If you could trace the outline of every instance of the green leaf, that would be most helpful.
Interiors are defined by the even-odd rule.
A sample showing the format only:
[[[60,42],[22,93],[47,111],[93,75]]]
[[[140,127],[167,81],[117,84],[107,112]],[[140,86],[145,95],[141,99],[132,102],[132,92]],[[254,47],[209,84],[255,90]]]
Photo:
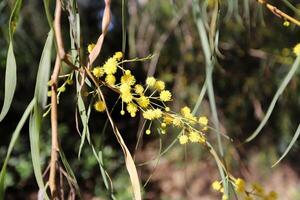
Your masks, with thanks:
[[[38,185],[41,191],[45,191],[45,188],[43,180],[42,173],[40,158],[40,150],[39,138],[42,125],[42,111],[46,104],[48,87],[47,82],[48,82],[51,65],[51,55],[53,40],[53,33],[54,32],[50,31],[47,38],[42,54],[37,75],[36,83],[35,92],[34,96],[36,100],[36,104],[35,104],[33,113],[31,114],[29,124],[29,134],[32,160],[35,177]],[[45,194],[47,199],[48,199],[47,195]]]
[[[261,122],[257,128],[246,140],[246,142],[249,142],[255,138],[260,132],[267,122],[271,114],[272,113],[276,103],[280,96],[283,92],[292,78],[296,72],[300,64],[300,56],[298,56],[292,66],[290,70],[284,78],[280,86],[276,92],[271,102],[266,114]]]
[[[287,154],[290,150],[294,144],[297,140],[300,134],[300,123],[289,145],[283,154],[279,159],[279,160],[272,165],[272,167],[276,166]]]
[[[12,151],[18,138],[19,138],[20,132],[24,125],[31,112],[32,111],[35,104],[35,99],[33,99],[27,107],[22,116],[15,130],[12,135],[5,159],[0,173],[0,199],[4,199],[5,181],[6,171],[7,164],[10,157]]]
[[[16,67],[17,69],[15,57],[13,50],[13,42],[12,44],[13,35],[15,31],[21,6],[22,4],[22,0],[17,0],[14,5],[14,7],[10,16],[9,25],[9,45],[6,64],[5,83],[5,94],[3,106],[0,115],[0,122],[2,121],[8,112],[12,102],[16,87],[17,77],[17,72]]]
[[[8,51],[6,64],[5,83],[5,93],[4,102],[0,115],[0,121],[2,121],[8,112],[12,102],[16,86],[17,80],[16,63],[15,56],[13,50],[13,46],[12,42],[10,42]]]
[[[42,53],[41,58],[39,65],[39,69],[37,75],[36,85],[35,90],[35,95],[37,102],[37,103],[40,107],[44,109],[46,105],[47,100],[48,84],[49,77],[51,65],[51,55],[53,40],[53,31],[51,30],[48,35],[44,48]]]

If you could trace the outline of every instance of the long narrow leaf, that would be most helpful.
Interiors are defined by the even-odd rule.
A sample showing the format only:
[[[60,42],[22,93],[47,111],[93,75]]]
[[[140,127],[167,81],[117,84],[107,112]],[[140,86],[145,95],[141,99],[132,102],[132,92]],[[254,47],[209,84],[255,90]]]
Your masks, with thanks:
[[[32,115],[30,116],[29,129],[30,143],[32,160],[35,177],[38,185],[41,191],[45,191],[45,188],[42,176],[42,172],[40,158],[40,149],[39,138],[42,125],[42,111],[46,104],[47,98],[47,82],[48,82],[51,65],[51,55],[53,40],[53,33],[54,32],[50,31],[47,38],[42,54],[37,75],[35,91],[35,94],[34,94],[36,101]],[[46,197],[47,199],[47,194]]]
[[[300,134],[300,123],[289,145],[286,149],[282,156],[278,159],[278,161],[273,164],[272,167],[276,166],[287,154],[290,150],[294,144],[297,140]]]
[[[16,87],[17,79],[17,69],[15,57],[13,49],[13,41],[12,43],[13,38],[13,34],[15,31],[21,6],[22,4],[22,0],[17,0],[14,5],[14,7],[10,16],[9,25],[9,46],[7,56],[6,66],[5,79],[5,94],[3,106],[1,110],[0,117],[0,122],[2,121],[8,112],[12,102]]]
[[[4,102],[0,115],[0,121],[2,121],[8,112],[11,105],[16,87],[17,77],[16,64],[15,55],[14,55],[12,42],[10,42],[8,51],[6,64],[5,81],[5,95]]]
[[[271,102],[266,114],[261,122],[257,128],[246,140],[246,142],[249,142],[255,138],[260,132],[267,122],[274,108],[277,101],[294,75],[298,68],[300,64],[300,56],[298,56],[292,66],[290,70],[284,78],[280,86],[276,92]]]
[[[0,173],[0,199],[4,199],[5,182],[6,170],[7,164],[13,149],[17,140],[18,140],[20,133],[20,132],[24,125],[31,112],[33,109],[35,103],[35,99],[33,99],[27,107],[22,116],[15,130],[12,135],[5,159]]]

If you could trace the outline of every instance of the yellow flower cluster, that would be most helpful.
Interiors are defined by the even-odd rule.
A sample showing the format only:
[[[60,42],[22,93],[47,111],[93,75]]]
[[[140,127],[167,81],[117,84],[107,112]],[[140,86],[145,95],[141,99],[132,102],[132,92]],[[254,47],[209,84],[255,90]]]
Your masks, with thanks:
[[[136,84],[136,79],[134,75],[132,75],[131,71],[123,68],[123,65],[121,65],[123,56],[122,52],[116,52],[113,56],[107,59],[103,66],[98,66],[93,68],[92,73],[96,79],[100,80],[100,84],[104,82],[109,86],[115,90],[119,92],[122,102],[122,106],[121,115],[125,115],[124,104],[125,104],[126,111],[130,114],[131,117],[135,117],[137,112],[141,111],[145,119],[150,120],[157,120],[163,116],[163,108],[167,112],[171,110],[167,107],[164,103],[172,100],[172,96],[171,92],[165,89],[165,84],[164,82],[153,77],[148,77],[145,82],[145,85],[141,84]],[[119,68],[123,73],[123,74],[118,81],[115,75],[117,72]],[[165,132],[166,125],[162,125],[162,133],[166,133]],[[95,109],[99,111],[99,105],[97,108],[95,103]],[[150,130],[146,133],[150,134]],[[104,80],[101,80],[102,76]]]
[[[131,117],[135,117],[139,111],[140,111],[145,119],[150,121],[150,124],[145,134],[151,134],[150,130],[153,120],[157,120],[161,123],[160,130],[162,134],[166,134],[166,129],[171,125],[175,127],[182,128],[185,133],[178,137],[180,144],[185,144],[189,142],[194,143],[199,143],[203,144],[206,143],[206,138],[203,131],[207,130],[208,120],[205,116],[196,117],[191,113],[191,109],[187,107],[181,108],[181,115],[175,114],[169,110],[171,109],[164,104],[172,100],[172,95],[170,91],[166,89],[166,84],[161,80],[159,80],[154,77],[147,77],[144,85],[137,82],[135,77],[130,70],[124,68],[122,64],[125,61],[122,61],[123,56],[122,52],[116,52],[113,56],[107,59],[103,66],[98,66],[93,68],[92,73],[97,80],[99,80],[100,85],[105,83],[107,85],[115,91],[119,93],[122,105],[121,115],[125,115],[126,111]],[[106,109],[105,104],[101,101],[97,101],[94,106],[95,110],[102,112]],[[118,80],[115,75],[119,69],[122,73],[121,77]],[[194,128],[197,124],[200,128]]]
[[[244,200],[252,200],[256,199],[263,200],[277,200],[278,198],[277,192],[271,191],[268,193],[266,193],[264,189],[261,185],[257,183],[253,183],[251,186],[251,190],[247,191],[246,184],[245,180],[241,178],[233,178],[230,180],[233,185],[234,185],[235,190],[237,193],[238,197],[239,197]],[[212,184],[212,189],[219,192],[224,193],[224,189],[221,182],[219,181],[214,181]]]

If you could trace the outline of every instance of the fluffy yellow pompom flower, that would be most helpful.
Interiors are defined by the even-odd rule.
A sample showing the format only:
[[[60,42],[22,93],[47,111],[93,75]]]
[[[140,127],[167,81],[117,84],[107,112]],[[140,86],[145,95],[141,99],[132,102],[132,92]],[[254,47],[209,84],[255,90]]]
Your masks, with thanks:
[[[162,116],[162,112],[161,110],[157,108],[158,109],[151,109],[144,111],[143,116],[145,119],[152,120],[160,118]]]
[[[105,103],[103,101],[99,100],[100,101],[97,101],[94,105],[95,110],[99,112],[101,112],[105,111],[106,107]]]
[[[118,66],[117,60],[113,58],[109,58],[105,63],[103,66],[104,72],[107,74],[115,74],[117,71],[117,64]]]
[[[96,44],[92,43],[90,44],[89,44],[87,48],[89,54],[90,53],[91,53],[95,46],[95,45]]]
[[[130,117],[135,117],[136,115],[137,110],[138,112],[137,106],[133,103],[129,103],[126,108],[127,108],[128,113],[132,116]]]
[[[205,116],[200,116],[198,121],[200,125],[205,126],[208,124],[208,118]]]
[[[119,61],[123,58],[123,54],[120,50],[119,52],[116,52],[113,57],[114,58],[118,61]]]
[[[239,178],[238,177],[235,181],[235,183],[236,191],[241,193],[245,192],[245,181],[243,179]]]
[[[125,83],[129,85],[130,85],[130,86],[135,84],[136,80],[134,76],[130,74],[126,74],[122,76],[121,79],[121,83]]]
[[[186,135],[182,135],[180,136],[179,137],[179,143],[182,144],[182,145],[187,143],[188,141],[188,137]]]
[[[143,108],[146,108],[150,105],[150,101],[148,97],[142,96],[137,100],[137,101],[139,105]]]
[[[177,117],[175,117],[172,122],[172,124],[176,127],[181,127],[182,125],[182,124],[181,120]]]
[[[121,84],[119,88],[121,93],[130,93],[131,89],[130,85],[129,85],[125,83],[123,84]]]
[[[165,83],[163,81],[159,80],[155,83],[155,89],[159,90],[160,91],[164,90],[165,88]]]
[[[149,87],[153,87],[155,85],[156,81],[157,80],[153,77],[149,77],[146,79],[146,83]]]
[[[133,99],[133,97],[131,93],[129,92],[124,92],[126,93],[122,93],[121,96],[122,101],[124,101],[126,103],[130,103]]]
[[[116,79],[114,75],[110,74],[108,74],[105,79],[105,81],[108,85],[112,86],[115,85]]]
[[[219,191],[222,187],[219,181],[214,181],[212,184],[213,191],[214,190]]]
[[[191,111],[189,107],[186,106],[181,109],[181,114],[185,117],[189,116],[191,113]]]
[[[138,84],[136,85],[135,85],[134,89],[135,93],[139,94],[139,95],[143,94],[144,89],[142,85]]]
[[[147,135],[151,134],[151,130],[149,129],[147,129],[146,132]]]
[[[166,102],[166,101],[170,101],[172,96],[173,95],[169,92],[171,91],[165,90],[163,90],[160,94],[160,100]]]
[[[300,54],[300,43],[298,43],[293,49],[294,54],[297,56]]]
[[[189,140],[194,143],[197,142],[199,142],[200,138],[201,138],[198,132],[194,131],[191,131],[189,134]]]
[[[167,125],[168,125],[172,124],[173,120],[173,117],[169,116],[170,115],[165,115],[163,119],[163,122]]]
[[[92,72],[95,77],[99,78],[103,76],[104,74],[104,69],[101,67],[95,67]]]

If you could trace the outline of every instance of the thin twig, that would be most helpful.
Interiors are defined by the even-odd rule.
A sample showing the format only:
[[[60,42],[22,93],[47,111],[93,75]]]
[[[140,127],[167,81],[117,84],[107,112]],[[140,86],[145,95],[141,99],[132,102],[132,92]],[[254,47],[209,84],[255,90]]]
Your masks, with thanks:
[[[291,22],[292,23],[297,24],[295,25],[300,26],[300,21],[290,16],[284,12],[280,10],[276,7],[272,5],[265,0],[257,0],[257,2],[263,5],[265,5],[265,7],[271,11],[274,15],[278,16],[278,17]]]

